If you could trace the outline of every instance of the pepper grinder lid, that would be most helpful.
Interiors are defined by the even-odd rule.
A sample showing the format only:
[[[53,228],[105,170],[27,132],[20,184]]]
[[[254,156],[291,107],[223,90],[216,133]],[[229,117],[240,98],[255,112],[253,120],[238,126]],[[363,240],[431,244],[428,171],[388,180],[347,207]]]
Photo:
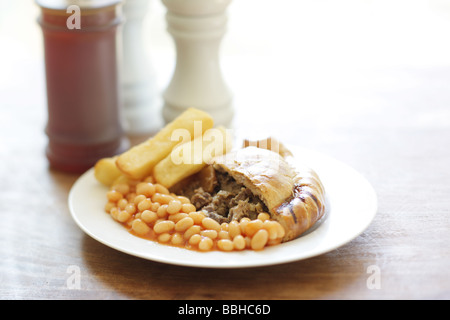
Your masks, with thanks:
[[[105,7],[118,4],[123,2],[123,0],[35,0],[37,4],[41,7],[50,9],[63,10],[67,9],[67,7],[72,5],[76,5],[84,9],[93,9],[98,8]]]

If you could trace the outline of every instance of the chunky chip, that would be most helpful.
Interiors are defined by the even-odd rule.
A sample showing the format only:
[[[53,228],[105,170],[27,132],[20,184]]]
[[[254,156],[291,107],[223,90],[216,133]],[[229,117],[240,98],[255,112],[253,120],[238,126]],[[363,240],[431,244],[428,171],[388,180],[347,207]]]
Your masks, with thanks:
[[[172,152],[157,164],[154,168],[153,175],[157,182],[169,188],[184,179],[202,170],[206,165],[210,163],[213,157],[222,155],[228,152],[231,148],[231,136],[224,127],[209,129],[202,136],[175,147]]]
[[[117,156],[116,157],[104,158],[97,161],[94,167],[94,175],[97,180],[103,184],[107,186],[111,186],[114,181],[122,175],[122,173],[117,167],[115,163]]]
[[[155,136],[140,144],[133,147],[119,156],[116,161],[116,165],[121,172],[127,176],[134,179],[141,179],[151,174],[154,166],[170,154],[172,150],[180,141],[172,138],[173,132],[178,129],[184,129],[193,137],[197,134],[195,124],[201,122],[201,131],[199,135],[201,135],[207,130],[212,128],[214,123],[213,118],[205,112],[192,108],[184,112],[158,132]]]

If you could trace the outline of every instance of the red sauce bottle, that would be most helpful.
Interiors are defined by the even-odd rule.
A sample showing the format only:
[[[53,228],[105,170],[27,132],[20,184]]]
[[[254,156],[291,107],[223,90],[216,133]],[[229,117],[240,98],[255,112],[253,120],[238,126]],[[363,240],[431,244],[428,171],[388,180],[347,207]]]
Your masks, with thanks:
[[[48,119],[45,131],[48,137],[46,153],[51,167],[68,172],[81,173],[93,166],[98,159],[115,155],[125,150],[129,146],[124,134],[121,115],[121,108],[118,55],[118,29],[121,22],[120,1],[116,0],[79,1],[57,0],[37,0],[37,4],[42,8],[39,22],[42,28],[44,40]],[[83,6],[71,6],[71,1],[75,5],[83,2]],[[67,10],[73,8],[78,10]]]

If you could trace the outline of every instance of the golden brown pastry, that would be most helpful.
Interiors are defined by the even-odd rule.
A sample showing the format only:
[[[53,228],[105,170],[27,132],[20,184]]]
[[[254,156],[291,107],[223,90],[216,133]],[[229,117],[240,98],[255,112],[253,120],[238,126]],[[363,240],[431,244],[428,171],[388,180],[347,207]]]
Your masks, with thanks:
[[[217,170],[226,172],[238,182],[244,185],[263,201],[271,215],[272,219],[276,220],[284,227],[286,234],[282,241],[288,241],[297,237],[313,226],[323,215],[325,211],[324,188],[317,174],[311,169],[294,160],[292,153],[280,143],[274,139],[270,139],[257,142],[244,141],[244,148],[222,157],[216,159],[214,165]]]
[[[315,171],[301,163],[300,159],[295,159],[290,151],[280,142],[272,138],[253,142],[246,140],[243,147],[256,143],[259,148],[267,148],[279,153],[292,169],[294,174],[292,178],[294,186],[290,197],[286,199],[282,204],[275,208],[271,212],[275,219],[279,221],[285,228],[287,233],[285,237],[285,241],[292,239],[296,237],[312,227],[324,214],[326,209],[325,204],[325,190],[319,177]]]

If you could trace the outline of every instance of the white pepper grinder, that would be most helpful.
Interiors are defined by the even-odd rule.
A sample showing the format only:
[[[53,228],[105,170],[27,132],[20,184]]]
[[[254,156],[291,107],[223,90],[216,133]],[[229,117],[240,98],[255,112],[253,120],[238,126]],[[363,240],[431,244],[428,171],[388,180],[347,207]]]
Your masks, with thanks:
[[[123,13],[125,20],[122,30],[122,95],[124,106],[125,130],[130,134],[135,134],[139,135],[153,132],[159,129],[162,123],[160,113],[160,109],[157,105],[157,100],[156,77],[149,55],[144,44],[143,26],[144,20],[151,8],[151,0],[126,0],[123,5]]]
[[[173,37],[176,48],[176,66],[170,82],[163,95],[164,102],[163,109],[163,118],[167,122],[172,120],[187,108],[192,107],[208,112],[214,119],[216,124],[230,126],[234,113],[232,103],[232,96],[230,90],[224,80],[220,66],[219,51],[221,42],[226,30],[227,20],[226,9],[232,0],[161,0],[167,9],[166,19],[169,33]]]

